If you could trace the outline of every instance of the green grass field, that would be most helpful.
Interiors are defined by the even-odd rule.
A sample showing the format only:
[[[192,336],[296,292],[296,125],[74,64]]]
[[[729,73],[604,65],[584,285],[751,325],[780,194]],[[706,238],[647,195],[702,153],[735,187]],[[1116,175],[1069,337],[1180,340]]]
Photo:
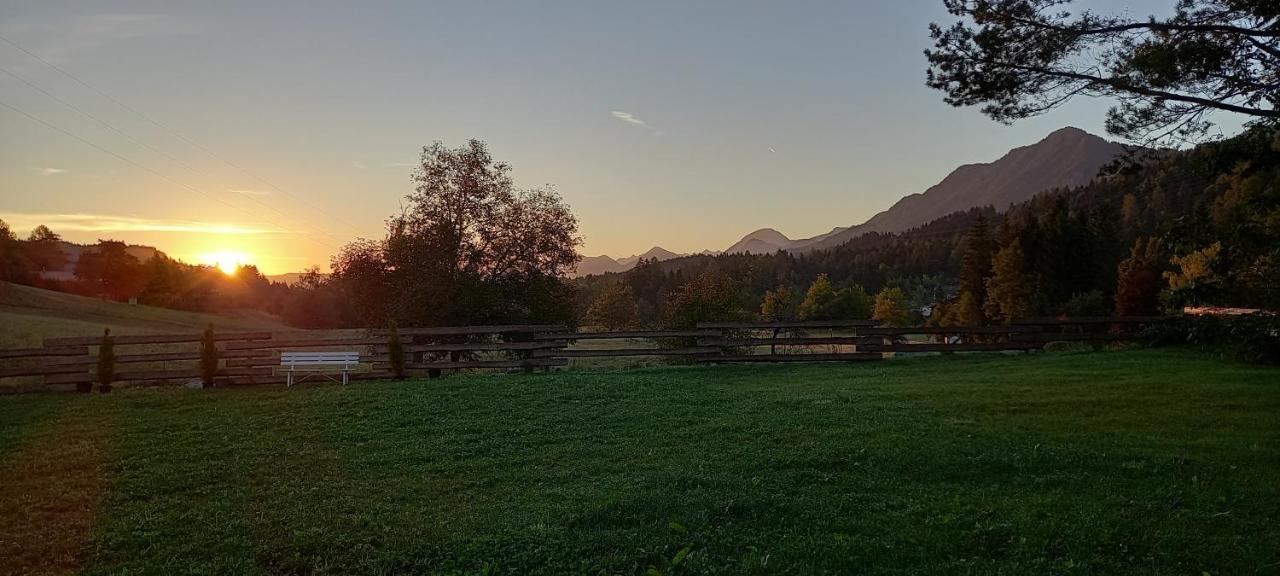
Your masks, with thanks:
[[[665,574],[1277,574],[1280,559],[1280,372],[1185,352],[1131,350],[1114,352],[936,357],[852,365],[706,366],[602,372],[460,376],[436,380],[226,390],[140,389],[104,396],[38,394],[0,397],[0,561],[6,573],[77,571],[93,574],[346,574],[350,573],[643,574],[652,569]]]

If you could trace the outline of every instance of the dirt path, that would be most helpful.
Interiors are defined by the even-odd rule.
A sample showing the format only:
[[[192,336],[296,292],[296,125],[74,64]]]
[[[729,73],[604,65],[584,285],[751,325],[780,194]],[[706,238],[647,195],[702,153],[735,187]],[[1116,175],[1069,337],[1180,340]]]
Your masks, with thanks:
[[[58,415],[37,425],[16,450],[0,463],[0,574],[64,574],[78,571],[86,559],[95,519],[105,492],[106,482],[108,416],[94,412],[97,398],[86,398],[75,406],[62,409]]]

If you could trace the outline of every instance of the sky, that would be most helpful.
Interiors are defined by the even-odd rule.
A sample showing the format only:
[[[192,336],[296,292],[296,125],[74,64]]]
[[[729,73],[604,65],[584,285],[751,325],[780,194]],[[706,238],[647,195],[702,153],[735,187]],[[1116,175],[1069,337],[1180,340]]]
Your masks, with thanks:
[[[73,242],[110,238],[151,245],[188,262],[243,261],[273,274],[327,266],[331,254],[354,237],[381,238],[385,219],[399,210],[421,148],[437,140],[458,147],[471,138],[485,140],[496,158],[509,162],[518,187],[554,186],[578,216],[586,254],[632,255],[657,245],[679,252],[724,249],[750,231],[768,226],[797,239],[862,222],[905,195],[924,191],[962,163],[987,162],[1069,124],[1101,135],[1106,101],[1084,100],[1009,127],[993,122],[974,109],[953,109],[924,84],[929,22],[950,22],[940,0],[758,2],[436,1],[410,2],[84,2],[0,0],[0,217],[21,234],[43,222]],[[1075,5],[1138,15],[1170,13],[1172,0],[1082,2]]]

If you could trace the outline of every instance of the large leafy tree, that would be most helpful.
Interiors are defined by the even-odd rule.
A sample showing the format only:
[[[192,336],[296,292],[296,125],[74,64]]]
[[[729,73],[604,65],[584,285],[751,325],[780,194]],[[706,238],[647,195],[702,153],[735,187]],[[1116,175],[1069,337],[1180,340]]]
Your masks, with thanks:
[[[28,259],[38,272],[45,272],[64,269],[68,262],[68,258],[61,248],[61,237],[46,226],[40,224],[29,235],[26,245],[26,251]]]
[[[27,262],[20,242],[6,223],[0,219],[0,281],[18,282],[24,280],[27,275]]]
[[[1079,95],[1119,99],[1106,120],[1109,133],[1144,142],[1200,138],[1211,125],[1208,114],[1217,111],[1239,114],[1262,122],[1280,121],[1280,4],[1273,0],[1177,0],[1172,16],[1140,18],[1068,11],[1072,0],[944,0],[947,10],[959,20],[947,26],[931,24],[934,48],[925,52],[929,61],[928,86],[944,91],[948,103],[957,106],[979,105],[985,114],[1003,123],[1044,113]]]
[[[124,300],[139,294],[146,284],[143,266],[139,260],[127,251],[127,245],[122,242],[113,240],[100,240],[98,244],[82,252],[77,262],[75,274],[94,294],[117,300]]]
[[[361,313],[369,324],[382,324],[388,316],[406,326],[466,324],[496,321],[564,321],[572,318],[572,293],[562,280],[577,263],[579,240],[576,218],[555,192],[549,189],[519,190],[514,187],[509,165],[493,160],[483,142],[471,139],[466,146],[451,149],[438,142],[422,150],[420,166],[414,172],[415,191],[407,196],[406,210],[388,221],[388,234],[382,242],[358,241],[348,246],[333,260],[334,280],[350,298],[362,298]]]

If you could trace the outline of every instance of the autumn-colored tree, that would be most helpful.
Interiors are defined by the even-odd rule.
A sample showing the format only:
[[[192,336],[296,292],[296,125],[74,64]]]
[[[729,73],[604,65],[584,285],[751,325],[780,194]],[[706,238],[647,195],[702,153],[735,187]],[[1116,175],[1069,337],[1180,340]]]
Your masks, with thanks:
[[[891,287],[881,290],[876,296],[872,315],[881,325],[890,326],[904,326],[911,323],[912,315],[907,303],[906,295],[900,287]]]
[[[1171,263],[1177,268],[1172,271],[1166,271],[1163,276],[1169,285],[1171,302],[1186,304],[1197,304],[1213,302],[1213,294],[1219,290],[1220,279],[1214,268],[1217,258],[1223,247],[1220,241],[1214,243],[1202,249],[1193,251],[1185,255],[1171,257]]]
[[[949,306],[940,322],[941,326],[980,326],[985,320],[980,304],[972,292],[965,291],[961,293],[954,303]]]
[[[835,290],[826,273],[819,275],[809,286],[799,308],[799,314],[801,318],[807,320],[818,319],[835,299]]]
[[[1115,297],[1115,313],[1120,316],[1143,315],[1153,315],[1159,311],[1159,295],[1161,288],[1159,265],[1161,250],[1161,244],[1158,238],[1139,237],[1131,248],[1129,257],[1119,263],[1117,287]]]
[[[984,312],[988,318],[1008,322],[1018,318],[1029,316],[1032,310],[1032,297],[1035,291],[1034,282],[1028,269],[1025,257],[1020,241],[1016,239],[996,253],[993,263],[993,273],[986,283],[988,298],[984,306]]]
[[[864,289],[857,285],[837,290],[830,281],[827,274],[820,274],[810,285],[799,307],[799,318],[806,320],[826,320],[865,319],[871,317],[871,299]]]
[[[585,320],[591,325],[602,327],[606,330],[623,330],[636,327],[639,323],[639,317],[638,308],[635,296],[630,285],[620,282],[615,282],[606,285],[600,291],[587,310]]]
[[[789,286],[783,286],[766,292],[761,303],[760,312],[761,320],[765,322],[787,322],[797,320],[800,316],[800,307],[795,290]]]

